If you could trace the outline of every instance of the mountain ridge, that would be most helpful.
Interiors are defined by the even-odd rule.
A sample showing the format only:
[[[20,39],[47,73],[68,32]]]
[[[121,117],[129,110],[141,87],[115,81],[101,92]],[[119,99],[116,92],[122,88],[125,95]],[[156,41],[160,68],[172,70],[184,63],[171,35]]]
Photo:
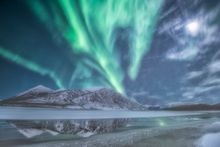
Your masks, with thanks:
[[[44,86],[40,85],[30,89],[20,94],[4,100],[0,101],[0,105],[13,106],[20,106],[43,107],[54,107],[63,108],[80,109],[84,109],[88,110],[92,109],[105,110],[116,110],[120,109],[127,110],[145,110],[145,107],[137,102],[133,100],[131,100],[124,96],[110,89],[104,88],[100,88],[89,90],[91,89],[81,90],[53,90]]]

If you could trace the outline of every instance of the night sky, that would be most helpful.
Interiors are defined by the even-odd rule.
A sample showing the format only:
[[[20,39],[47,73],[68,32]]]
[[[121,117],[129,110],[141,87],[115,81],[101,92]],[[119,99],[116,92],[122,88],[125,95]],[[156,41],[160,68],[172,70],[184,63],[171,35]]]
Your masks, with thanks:
[[[207,103],[216,103],[220,101],[220,2],[216,0],[112,0],[36,0],[32,1],[28,0],[0,0],[0,7],[0,92],[0,98],[6,98],[38,85],[42,85],[55,89],[82,89],[98,87],[107,87],[112,88],[119,92],[135,98],[142,103],[157,104],[186,102]]]

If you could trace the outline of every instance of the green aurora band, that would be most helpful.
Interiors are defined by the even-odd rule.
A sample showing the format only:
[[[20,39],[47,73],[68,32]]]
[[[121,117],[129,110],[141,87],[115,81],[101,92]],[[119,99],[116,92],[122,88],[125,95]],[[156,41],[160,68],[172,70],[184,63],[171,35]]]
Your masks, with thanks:
[[[123,82],[126,73],[128,73],[130,79],[135,80],[139,70],[143,56],[149,51],[154,30],[158,18],[158,14],[163,3],[163,0],[45,0],[35,0],[33,1],[27,0],[27,5],[33,12],[36,16],[47,28],[51,33],[51,35],[55,35],[59,34],[60,37],[65,39],[71,49],[72,56],[87,55],[76,63],[82,65],[87,65],[87,67],[83,66],[83,68],[87,68],[93,70],[95,70],[103,76],[105,81],[102,86],[111,87],[121,93],[125,93]],[[115,37],[114,31],[120,27],[130,27],[133,29],[134,33],[132,37],[131,46],[129,53],[130,61],[128,71],[123,71],[120,65],[119,53],[114,50]],[[42,75],[49,75],[55,82],[57,86],[67,88],[74,86],[74,80],[77,78],[75,74],[78,69],[75,70],[70,78],[68,85],[62,85],[62,80],[58,78],[56,71],[50,70],[30,61],[24,59],[20,56],[15,55],[2,48],[0,50],[0,55]]]
[[[30,70],[40,74],[44,76],[45,75],[49,76],[56,84],[59,88],[64,88],[64,85],[62,84],[62,80],[60,80],[56,74],[57,73],[55,73],[47,68],[45,68],[41,66],[36,63],[33,62],[26,59],[25,59],[17,54],[15,54],[5,49],[0,47],[0,55],[5,58],[16,63],[17,64],[18,64]]]

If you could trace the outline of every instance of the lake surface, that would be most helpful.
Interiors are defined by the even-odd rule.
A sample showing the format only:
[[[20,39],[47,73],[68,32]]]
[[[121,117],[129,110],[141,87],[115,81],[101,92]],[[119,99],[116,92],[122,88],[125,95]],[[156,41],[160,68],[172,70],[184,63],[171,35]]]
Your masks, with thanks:
[[[0,146],[13,146],[36,147],[77,147],[81,146],[94,147],[133,147],[131,146],[143,147],[206,147],[207,142],[211,145],[208,147],[217,147],[214,139],[216,138],[215,133],[218,135],[220,131],[220,124],[218,127],[218,122],[220,122],[220,114],[218,111],[188,112],[155,111],[140,112],[136,111],[78,111],[80,110],[75,111],[67,109],[24,108],[17,107],[0,107]],[[126,125],[107,133],[100,133],[85,137],[80,136],[76,134],[66,133],[57,134],[49,133],[43,133],[36,136],[37,131],[33,132],[36,135],[32,137],[28,137],[21,133],[21,130],[14,125],[18,122],[24,126],[33,126],[32,122],[45,122],[52,123],[58,121],[73,121],[82,119],[86,121],[93,120],[100,120],[105,119],[107,122],[117,118],[126,118]],[[205,129],[214,123],[214,129]],[[210,137],[210,134],[215,135]],[[219,126],[219,132],[217,131]],[[218,132],[213,132],[214,130]]]
[[[33,120],[52,119],[50,120],[57,119],[102,119],[123,118],[147,118],[162,117],[181,116],[198,115],[203,114],[218,113],[218,111],[205,111],[195,112],[197,111],[190,112],[166,111],[135,111],[115,110],[104,110],[106,111],[98,110],[89,110],[91,111],[85,110],[77,110],[65,109],[45,108],[34,108],[26,107],[28,108],[22,107],[0,107],[0,119],[5,120],[3,119],[10,120]]]

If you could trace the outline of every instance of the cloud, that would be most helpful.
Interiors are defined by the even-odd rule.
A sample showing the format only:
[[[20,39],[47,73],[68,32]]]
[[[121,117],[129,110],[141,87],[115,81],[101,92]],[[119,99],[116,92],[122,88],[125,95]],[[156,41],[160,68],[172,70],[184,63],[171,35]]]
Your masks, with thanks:
[[[213,62],[209,65],[208,69],[209,67],[209,72],[212,74],[218,72],[220,72],[220,60],[217,60]]]
[[[213,100],[218,101],[218,97],[220,89],[220,78],[219,74],[220,70],[220,62],[219,58],[220,52],[218,51],[212,53],[212,57],[206,62],[207,64],[202,65],[202,69],[198,71],[192,71],[186,74],[183,81],[186,83],[193,83],[193,85],[187,86],[183,88],[183,90],[182,97],[186,99],[194,99],[196,100],[200,98],[200,100],[203,99],[203,102],[206,102],[206,99],[204,98],[208,98],[207,100]],[[197,82],[192,82],[192,81],[197,78],[199,78]]]
[[[205,73],[202,71],[192,71],[188,73],[187,73],[184,79],[189,80],[196,78],[197,78],[203,75]]]
[[[182,101],[186,100],[190,102],[209,102],[220,101],[219,97],[220,91],[220,56],[219,43],[220,34],[219,32],[220,28],[218,20],[218,17],[220,13],[219,5],[211,9],[207,9],[204,7],[200,7],[194,10],[196,11],[191,13],[191,12],[184,8],[183,12],[188,12],[178,15],[177,9],[172,7],[161,17],[161,22],[162,22],[157,31],[157,34],[167,36],[168,40],[172,42],[163,48],[167,51],[164,55],[165,60],[168,60],[174,62],[178,61],[178,65],[182,61],[187,61],[180,64],[183,65],[183,72],[186,71],[186,74],[182,78],[181,84],[180,91],[182,95]]]
[[[132,97],[146,96],[150,95],[149,94],[149,92],[147,91],[141,91],[139,92],[134,92],[132,93]]]
[[[204,86],[190,87],[186,88],[186,91],[182,93],[183,98],[188,99],[197,99],[197,98],[202,96],[202,95],[204,96],[206,94],[210,94],[208,93],[214,90],[216,90],[220,88],[220,85],[212,85],[214,86],[210,86],[206,87]]]
[[[206,47],[208,51],[210,48],[206,46],[212,45],[219,42],[219,36],[220,38],[219,29],[219,25],[215,23],[210,23],[217,19],[220,13],[219,6],[218,6],[209,11],[208,11],[203,8],[202,8],[196,13],[192,15],[192,17],[181,15],[177,15],[177,17],[174,17],[168,21],[164,22],[158,30],[159,35],[160,34],[166,34],[170,37],[175,41],[173,48],[169,49],[165,56],[166,59],[171,60],[186,61],[194,59],[196,59],[200,53],[203,53],[206,49]],[[172,8],[167,15],[175,12],[175,8]],[[192,32],[192,31],[196,31],[197,32]]]
[[[166,55],[166,58],[170,60],[191,60],[199,53],[199,49],[194,47],[190,48],[187,48],[180,51],[172,50],[173,51],[168,51]]]
[[[203,86],[216,85],[220,85],[220,78],[216,77],[211,77],[207,78],[207,79],[203,81],[201,85]]]

